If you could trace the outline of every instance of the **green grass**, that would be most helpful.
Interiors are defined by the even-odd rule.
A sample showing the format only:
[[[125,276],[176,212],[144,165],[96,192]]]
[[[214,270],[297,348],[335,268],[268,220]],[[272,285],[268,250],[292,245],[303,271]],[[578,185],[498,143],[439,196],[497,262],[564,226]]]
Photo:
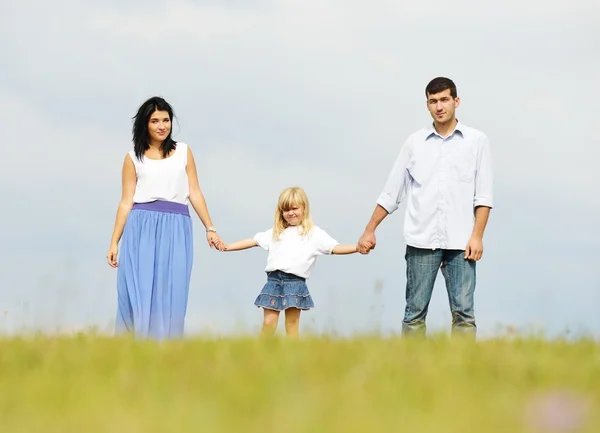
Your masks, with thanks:
[[[298,341],[279,339],[268,341],[249,338],[189,340],[180,342],[156,343],[80,335],[73,337],[6,338],[0,340],[0,432],[84,433],[225,432],[263,433],[336,432],[500,433],[576,431],[597,433],[600,429],[600,345],[592,341],[567,342],[532,339],[500,339],[475,342],[437,337],[426,340],[361,338],[349,339],[304,338]],[[568,415],[581,424],[577,430],[534,430],[530,420],[547,420],[556,426]]]

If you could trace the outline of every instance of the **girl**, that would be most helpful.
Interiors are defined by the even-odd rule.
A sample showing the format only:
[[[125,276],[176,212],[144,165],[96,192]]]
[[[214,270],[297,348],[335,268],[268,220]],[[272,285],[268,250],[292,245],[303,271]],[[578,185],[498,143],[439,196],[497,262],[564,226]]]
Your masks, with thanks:
[[[192,227],[188,206],[189,201],[206,228],[208,245],[222,251],[224,246],[212,224],[203,194],[198,184],[195,162],[190,148],[184,143],[175,141],[171,138],[172,108],[163,98],[153,97],[142,104],[134,118],[133,133],[133,148],[125,157],[122,172],[122,196],[119,204],[107,258],[109,265],[114,268],[118,267],[117,277],[118,309],[116,321],[116,333],[131,332],[136,336],[160,339],[181,337],[183,333],[193,258]],[[122,235],[121,253],[117,264],[118,245]]]
[[[317,256],[332,254],[351,254],[357,252],[357,245],[341,245],[320,228],[314,225],[311,219],[308,199],[302,188],[291,187],[284,190],[280,195],[276,209],[273,228],[256,234],[253,238],[235,242],[225,246],[225,251],[237,251],[259,246],[269,252],[266,265],[267,281],[254,303],[265,310],[261,336],[272,336],[277,327],[280,312],[285,309],[285,320],[286,334],[291,337],[298,337],[299,318],[301,310],[309,310],[314,304],[305,282],[309,277],[314,266]]]

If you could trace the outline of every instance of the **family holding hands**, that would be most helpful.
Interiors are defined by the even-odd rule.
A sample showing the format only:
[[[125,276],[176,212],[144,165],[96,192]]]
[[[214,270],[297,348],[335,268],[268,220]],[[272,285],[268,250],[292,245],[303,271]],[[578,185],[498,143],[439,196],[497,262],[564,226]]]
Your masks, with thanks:
[[[455,84],[449,78],[439,77],[429,82],[425,90],[427,107],[433,120],[431,125],[410,135],[401,148],[363,234],[356,244],[341,244],[312,222],[308,197],[301,187],[288,187],[279,195],[271,228],[249,238],[227,244],[221,239],[212,223],[202,191],[199,186],[193,154],[189,146],[171,139],[172,108],[163,98],[153,96],[142,105],[134,118],[133,148],[125,157],[122,172],[122,192],[107,258],[109,265],[118,269],[116,333],[132,333],[139,338],[171,339],[183,337],[193,258],[192,225],[188,204],[193,208],[206,229],[208,244],[220,251],[233,252],[260,246],[268,252],[266,267],[267,280],[254,303],[264,310],[264,317],[261,336],[273,335],[277,327],[280,312],[285,310],[285,327],[288,337],[298,337],[300,311],[313,308],[314,304],[306,283],[319,255],[369,253],[376,245],[375,231],[379,224],[405,200],[407,204],[404,225],[406,272],[406,305],[402,327],[403,334],[424,334],[426,317],[435,281],[440,269],[444,277],[452,316],[452,330],[475,334],[474,297],[477,261],[482,258],[484,233],[492,205],[493,185],[490,143],[485,134],[458,121],[454,113],[460,102]]]

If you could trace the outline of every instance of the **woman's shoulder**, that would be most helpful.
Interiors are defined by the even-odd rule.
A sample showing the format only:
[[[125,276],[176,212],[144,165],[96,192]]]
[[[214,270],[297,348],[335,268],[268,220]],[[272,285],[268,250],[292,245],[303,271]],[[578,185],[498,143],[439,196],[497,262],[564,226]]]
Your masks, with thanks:
[[[188,156],[191,151],[191,149],[189,145],[185,142],[176,142],[175,145],[175,153],[186,165],[188,160]]]
[[[131,149],[126,153],[124,158],[125,158],[126,162],[129,159],[136,167],[139,161],[133,149]]]
[[[187,158],[188,152],[192,150],[191,149],[189,145],[185,142],[178,141],[180,142],[174,142],[175,148],[175,153],[179,155],[183,156]]]

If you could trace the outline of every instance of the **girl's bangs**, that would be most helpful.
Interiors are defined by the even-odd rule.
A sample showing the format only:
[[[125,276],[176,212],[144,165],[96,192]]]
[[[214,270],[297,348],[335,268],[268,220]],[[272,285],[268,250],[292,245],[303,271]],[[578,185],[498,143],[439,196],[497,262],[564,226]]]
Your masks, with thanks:
[[[296,193],[292,193],[284,197],[283,197],[279,204],[280,211],[287,211],[294,207],[305,208],[304,202],[300,196]]]

